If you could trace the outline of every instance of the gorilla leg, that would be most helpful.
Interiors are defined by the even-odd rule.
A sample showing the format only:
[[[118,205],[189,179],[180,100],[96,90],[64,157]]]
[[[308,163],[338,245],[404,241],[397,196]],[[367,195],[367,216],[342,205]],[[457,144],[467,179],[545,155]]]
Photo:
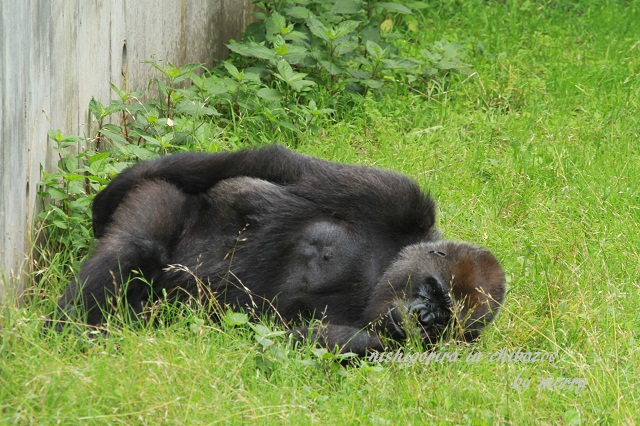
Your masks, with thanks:
[[[144,304],[149,297],[151,289],[141,278],[131,280],[134,271],[139,271],[148,282],[152,281],[170,261],[172,248],[179,239],[184,227],[190,222],[186,203],[188,196],[171,184],[160,181],[146,181],[130,192],[115,213],[107,233],[99,242],[89,259],[85,262],[76,278],[67,287],[58,304],[61,319],[80,320],[86,315],[86,323],[90,325],[98,325],[105,321],[105,311],[109,309],[110,299],[122,297],[133,313],[140,313]]]

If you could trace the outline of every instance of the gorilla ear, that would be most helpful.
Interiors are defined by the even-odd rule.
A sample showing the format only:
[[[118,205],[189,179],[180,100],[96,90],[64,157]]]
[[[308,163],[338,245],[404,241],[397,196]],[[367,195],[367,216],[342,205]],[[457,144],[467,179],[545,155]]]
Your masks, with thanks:
[[[459,249],[452,268],[452,274],[451,291],[455,305],[454,310],[465,341],[471,341],[477,338],[482,328],[494,319],[502,305],[505,292],[505,276],[504,272],[495,256],[488,250],[463,243]]]

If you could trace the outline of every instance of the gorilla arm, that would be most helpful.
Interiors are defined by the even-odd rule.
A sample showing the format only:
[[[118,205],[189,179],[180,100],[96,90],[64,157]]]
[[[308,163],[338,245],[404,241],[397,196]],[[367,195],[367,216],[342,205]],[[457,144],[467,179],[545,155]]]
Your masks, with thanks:
[[[127,194],[138,185],[147,180],[164,180],[176,186],[186,193],[197,193],[206,191],[222,180],[241,176],[261,179],[280,185],[287,185],[293,194],[313,202],[326,213],[347,221],[364,220],[370,226],[382,225],[385,231],[424,236],[432,229],[435,221],[435,208],[432,200],[421,192],[416,183],[399,174],[374,168],[340,164],[298,154],[282,146],[273,145],[261,149],[211,154],[201,153],[183,153],[166,156],[152,161],[142,162],[130,167],[115,177],[107,187],[95,197],[92,208],[94,233],[97,238],[102,237],[115,211]]]
[[[148,299],[150,287],[142,281],[133,278],[132,271],[137,270],[150,282],[154,277],[168,262],[171,256],[171,252],[191,214],[189,196],[167,182],[157,181],[147,181],[135,188],[126,198],[114,216],[114,228],[101,239],[88,260],[83,265],[77,277],[70,282],[59,302],[59,314],[58,319],[76,321],[85,314],[86,324],[99,325],[104,321],[104,315],[111,301],[116,300],[121,295],[134,315],[141,312],[143,303]]]
[[[300,341],[304,341],[308,340],[316,343],[320,346],[330,350],[338,347],[340,353],[351,352],[363,357],[367,352],[374,351],[383,351],[383,346],[379,337],[375,332],[356,328],[352,326],[325,324],[320,323],[315,328],[307,327],[298,327],[293,332],[294,338]]]
[[[297,160],[298,155],[285,148],[275,145],[266,149],[210,154],[192,152],[180,153],[162,157],[155,160],[140,162],[126,169],[113,179],[94,199],[92,207],[94,236],[98,239],[104,235],[108,224],[112,221],[114,213],[126,197],[135,187],[149,180],[164,180],[174,185],[186,193],[198,193],[206,191],[222,180],[240,176],[255,177],[281,184],[291,183],[298,180],[303,171],[305,163]]]

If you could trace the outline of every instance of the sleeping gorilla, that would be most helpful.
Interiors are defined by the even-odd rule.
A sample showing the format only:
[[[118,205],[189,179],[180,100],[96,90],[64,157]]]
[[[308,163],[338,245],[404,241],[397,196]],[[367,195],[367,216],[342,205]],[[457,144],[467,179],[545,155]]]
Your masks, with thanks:
[[[503,299],[506,281],[499,263],[489,251],[469,244],[442,240],[435,226],[434,202],[421,192],[417,184],[401,175],[373,168],[339,164],[298,154],[276,145],[261,149],[212,154],[181,153],[137,164],[123,171],[93,201],[93,229],[99,243],[59,301],[60,318],[74,320],[81,318],[92,326],[104,323],[112,297],[121,293],[136,314],[142,313],[145,305],[165,294],[177,301],[199,296],[203,282],[220,303],[250,310],[257,314],[276,311],[286,321],[315,318],[321,325],[309,334],[321,345],[363,355],[367,350],[382,350],[381,335],[400,341],[415,332],[428,344],[437,341],[447,329],[457,328],[461,339],[471,342],[495,316]],[[138,270],[152,286],[134,278],[124,288],[123,284]],[[295,330],[297,337],[307,337],[308,329],[301,327]]]

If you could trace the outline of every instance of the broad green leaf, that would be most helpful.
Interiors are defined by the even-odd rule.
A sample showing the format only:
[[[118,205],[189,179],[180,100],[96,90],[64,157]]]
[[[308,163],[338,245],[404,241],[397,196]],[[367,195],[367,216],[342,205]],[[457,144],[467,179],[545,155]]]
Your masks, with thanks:
[[[169,78],[172,79],[173,79],[179,76],[180,74],[180,69],[174,66],[170,63],[168,63],[165,69]]]
[[[387,2],[377,3],[377,7],[379,7],[389,11],[398,13],[403,14],[410,14],[413,12],[409,8],[403,5],[396,3]]]
[[[191,331],[195,333],[199,332],[204,324],[204,320],[200,318],[196,318],[193,323],[191,323],[189,327]]]
[[[105,185],[109,183],[109,180],[106,179],[98,176],[92,176],[90,175],[86,177],[88,180],[100,183]]]
[[[332,40],[345,36],[349,34],[355,30],[360,24],[360,21],[348,20],[339,23],[334,30],[329,32],[329,36],[330,36]]]
[[[47,134],[48,134],[48,137],[57,142],[59,142],[62,140],[63,136],[61,131],[57,129],[56,130],[52,129],[50,129]]]
[[[381,88],[384,84],[384,82],[378,80],[368,79],[364,79],[366,80],[362,80],[362,83],[367,86],[373,89],[377,89]]]
[[[310,15],[307,20],[307,25],[312,34],[328,43],[332,40],[329,36],[329,29],[313,15]]]
[[[181,102],[176,106],[175,111],[176,113],[185,114],[192,116],[196,116],[207,115],[209,116],[214,115],[221,115],[216,111],[209,107],[207,107],[203,104],[199,102],[193,101],[188,101],[186,100]]]
[[[105,161],[101,160],[97,161],[95,161],[90,164],[86,167],[86,172],[88,173],[87,177],[90,175],[102,175],[106,174],[105,169],[106,169],[105,165]]]
[[[289,122],[281,121],[276,122],[281,126],[293,132],[299,134],[300,132],[301,134],[300,129],[293,124]]]
[[[68,229],[68,224],[65,222],[58,220],[54,220],[53,223],[57,228],[64,229]]]
[[[68,192],[73,195],[82,195],[86,194],[86,191],[84,185],[84,179],[81,175],[79,178],[80,179],[76,179],[69,181],[67,188],[68,188]]]
[[[278,61],[278,65],[276,67],[278,70],[278,74],[275,74],[282,80],[290,84],[296,81],[302,80],[307,74],[299,72],[294,71],[286,60]]]
[[[234,65],[229,61],[225,61],[224,60],[223,65],[229,74],[235,79],[239,81],[243,80],[243,73],[240,72],[235,65]]]
[[[359,69],[354,69],[348,68],[347,71],[350,75],[356,78],[361,79],[367,79],[371,77],[371,73],[365,70]]]
[[[71,205],[74,209],[78,209],[85,210],[91,205],[91,199],[88,197],[79,197],[78,199],[71,201]],[[84,194],[84,187],[83,189],[83,196]]]
[[[248,82],[260,83],[261,82],[260,75],[260,70],[256,67],[250,67],[252,68],[247,68],[243,70],[244,74],[244,80]]]
[[[365,88],[359,83],[355,81],[350,81],[346,84],[345,88],[345,92],[347,93],[359,95],[364,95],[365,91]]]
[[[463,65],[461,62],[444,59],[440,61],[435,65],[438,69],[443,70],[448,70],[459,69],[463,67]]]
[[[179,74],[181,75],[185,75],[191,73],[200,68],[203,68],[203,65],[199,63],[191,63],[183,66],[179,68]]]
[[[310,15],[310,11],[306,8],[301,6],[296,6],[286,9],[286,13],[289,17],[293,18],[302,19],[306,19]]]
[[[332,13],[337,14],[351,14],[359,12],[363,10],[361,2],[353,0],[337,0],[331,10]]]
[[[103,129],[113,133],[120,134],[122,133],[122,131],[121,127],[118,126],[113,124],[105,124],[103,127]]]
[[[204,79],[200,76],[196,74],[192,74],[191,76],[190,74],[190,78],[194,84],[195,85],[199,88],[202,88],[204,83]]]
[[[202,65],[197,63],[190,63],[192,64],[187,64],[177,69],[177,74],[173,78],[172,82],[177,83],[189,78],[192,73],[196,70],[203,67]]]
[[[290,41],[296,43],[301,43],[308,40],[308,36],[304,33],[299,31],[291,31],[291,32],[285,35],[284,38],[285,40]]]
[[[129,144],[124,147],[124,151],[129,153],[140,160],[144,160],[152,158],[156,156],[154,152],[147,149],[143,147],[133,144]]]
[[[274,362],[266,356],[262,354],[258,354],[254,357],[254,361],[257,369],[267,375],[272,375],[274,368]]]
[[[222,94],[229,92],[228,86],[219,81],[211,80],[213,79],[205,80],[204,87],[207,93],[210,95],[216,96]]]
[[[336,41],[336,44],[334,52],[337,56],[341,56],[351,52],[358,48],[358,44],[355,39],[350,38],[343,41]]]
[[[96,162],[99,161],[104,160],[108,158],[110,154],[109,152],[100,152],[89,157],[88,160],[88,164],[91,165]]]
[[[288,62],[284,60],[280,60],[277,64],[277,68],[278,72],[284,81],[288,82],[293,79],[296,75],[297,74],[292,68]]]
[[[279,101],[282,97],[282,95],[278,90],[270,88],[263,88],[257,91],[257,95],[261,98],[271,101]]]
[[[77,162],[75,158],[71,157],[65,157],[67,158],[63,158],[63,160],[64,166],[66,171],[71,173],[77,170]],[[69,177],[69,175],[67,175],[67,180]]]
[[[305,48],[300,46],[294,46],[288,45],[288,52],[284,56],[286,61],[293,65],[303,64],[309,55],[309,51]]]
[[[103,128],[99,130],[99,134],[100,133],[114,142],[125,145],[128,143],[123,137],[117,134],[111,132]]]
[[[277,12],[275,12],[265,20],[265,25],[267,37],[267,41],[271,38],[276,35],[281,35],[284,29],[286,29],[286,21],[284,17]]]
[[[269,348],[269,353],[273,355],[274,357],[283,361],[287,361],[289,360],[286,354],[280,347],[276,346],[272,346],[270,347]]]
[[[292,88],[296,91],[299,92],[304,90],[311,86],[314,86],[316,83],[310,80],[306,80],[302,79],[302,80],[295,81],[291,83]]]
[[[371,40],[366,40],[365,46],[367,51],[375,60],[380,61],[388,54],[389,50],[388,48],[384,49],[379,45]]]
[[[397,57],[393,59],[386,59],[382,60],[384,68],[393,69],[407,69],[416,68],[419,64],[419,62],[411,58],[405,58]]]
[[[329,61],[323,60],[318,62],[320,63],[319,64],[332,75],[338,75],[342,73],[343,71],[344,70],[337,65]]]
[[[283,56],[287,53],[289,49],[284,39],[281,35],[277,35],[274,39],[273,42],[274,49],[277,54]]]
[[[272,333],[270,329],[265,326],[261,324],[254,324],[248,323],[249,325],[254,331],[257,335],[257,336],[264,337],[268,337],[268,336],[272,335]]]
[[[55,200],[63,200],[68,198],[68,196],[66,192],[58,188],[49,188],[47,192],[50,197]]]
[[[97,120],[101,120],[104,118],[105,114],[105,109],[103,105],[92,97],[92,98],[89,104],[89,109],[90,111],[94,116]]]
[[[254,57],[260,59],[267,60],[271,60],[275,59],[278,55],[274,51],[263,45],[252,42],[241,43],[235,42],[230,42],[227,46],[230,50],[243,56],[248,57]]]
[[[294,71],[288,62],[284,60],[278,61],[277,67],[278,73],[274,74],[276,77],[284,81],[291,86],[294,90],[299,91],[306,87],[310,86],[315,85],[315,82],[308,80],[303,79],[307,74]]]
[[[288,35],[289,33],[293,32],[294,28],[295,28],[293,24],[289,24],[281,29],[281,34],[284,36]]]
[[[146,141],[149,145],[154,146],[160,146],[161,142],[162,141],[158,139],[150,136],[148,135],[142,135],[141,133],[140,137]]]
[[[328,352],[327,349],[323,348],[314,348],[310,351],[319,359],[326,359],[328,356],[329,358],[331,357],[331,353]]]
[[[105,108],[104,114],[105,116],[109,115],[126,110],[128,109],[128,105],[120,101],[111,101],[110,105]]]
[[[227,311],[227,312],[224,319],[225,323],[231,326],[235,326],[247,324],[249,321],[248,317],[246,314],[237,312]]]
[[[161,67],[159,65],[152,61],[144,61],[143,63],[149,64],[164,75],[168,78],[170,77],[169,71],[168,71]],[[171,64],[170,64],[167,66],[171,66]]]
[[[361,36],[363,40],[363,41],[370,40],[379,43],[381,39],[380,29],[376,26],[370,25],[364,27],[361,31]]]
[[[75,181],[78,180],[82,180],[85,178],[84,176],[77,173],[70,173],[65,176],[65,180],[69,182]]]
[[[272,340],[265,337],[260,336],[256,335],[255,338],[258,343],[265,348],[266,348],[274,344],[275,342]]]

